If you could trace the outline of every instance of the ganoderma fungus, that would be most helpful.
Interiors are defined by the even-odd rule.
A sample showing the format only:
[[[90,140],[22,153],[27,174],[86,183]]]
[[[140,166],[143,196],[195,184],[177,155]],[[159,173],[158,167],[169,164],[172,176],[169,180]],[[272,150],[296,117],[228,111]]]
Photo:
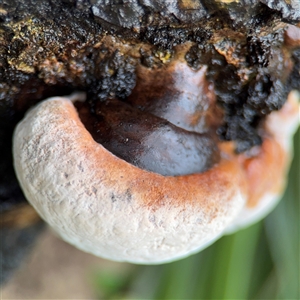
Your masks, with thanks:
[[[294,92],[281,111],[271,114],[267,122],[266,135],[262,147],[250,154],[235,154],[231,143],[219,143],[220,160],[207,170],[200,173],[174,176],[165,176],[139,168],[116,156],[94,140],[82,123],[71,100],[80,100],[81,94],[70,97],[55,97],[42,102],[30,111],[17,127],[14,136],[14,160],[17,176],[26,197],[42,217],[63,239],[83,250],[113,260],[140,263],[162,263],[186,256],[207,246],[226,231],[233,231],[235,227],[244,226],[258,219],[272,207],[282,192],[287,168],[290,158],[290,140],[296,127],[298,116],[298,106]]]
[[[141,169],[117,157],[101,145],[95,142],[80,120],[76,110],[69,98],[58,97],[46,100],[30,111],[17,127],[14,137],[14,159],[17,176],[26,197],[42,217],[62,238],[81,249],[109,259],[142,263],[154,263],[163,262],[185,256],[200,249],[218,237],[237,215],[244,205],[246,198],[246,191],[242,171],[236,159],[225,152],[219,164],[204,173],[176,176],[165,176]]]

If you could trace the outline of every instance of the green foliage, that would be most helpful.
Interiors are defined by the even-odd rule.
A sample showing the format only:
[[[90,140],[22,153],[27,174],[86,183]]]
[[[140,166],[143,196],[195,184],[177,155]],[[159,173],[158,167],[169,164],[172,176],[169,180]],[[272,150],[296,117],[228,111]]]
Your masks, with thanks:
[[[119,300],[120,299],[130,284],[131,280],[130,279],[130,275],[124,274],[123,273],[119,274],[116,272],[110,272],[106,270],[102,271],[98,270],[94,274],[93,278],[95,289],[100,299],[114,299],[117,295]]]

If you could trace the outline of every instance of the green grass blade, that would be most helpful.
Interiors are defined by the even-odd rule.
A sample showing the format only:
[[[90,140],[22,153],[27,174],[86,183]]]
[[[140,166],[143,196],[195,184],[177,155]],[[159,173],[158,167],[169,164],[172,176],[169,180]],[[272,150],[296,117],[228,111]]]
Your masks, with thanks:
[[[300,259],[299,245],[300,233],[299,215],[300,215],[299,207],[300,191],[299,189],[300,185],[299,177],[300,165],[300,159],[299,155],[300,149],[300,132],[299,130],[295,138],[295,155],[293,164],[290,171],[287,189],[283,198],[277,208],[271,215],[266,218],[265,224],[269,242],[270,244],[270,249],[274,263],[278,279],[278,299],[300,299],[300,279],[299,275],[300,271],[299,263]]]

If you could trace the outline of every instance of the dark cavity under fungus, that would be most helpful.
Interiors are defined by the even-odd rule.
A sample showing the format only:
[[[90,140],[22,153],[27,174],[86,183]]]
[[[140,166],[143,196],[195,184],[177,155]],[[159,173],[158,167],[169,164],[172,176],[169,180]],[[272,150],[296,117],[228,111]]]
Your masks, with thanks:
[[[118,100],[113,99],[102,102],[98,102],[94,108],[94,113],[91,112],[91,108],[88,103],[83,103],[79,102],[75,103],[77,109],[81,120],[96,142],[102,145],[115,155],[140,168],[167,176],[176,176],[202,172],[209,169],[219,161],[219,151],[215,139],[209,133],[201,133],[191,132],[178,127],[163,119]]]
[[[184,63],[178,61],[152,70],[141,66],[136,69],[137,83],[130,96],[123,100],[113,99],[83,103],[79,102],[75,104],[82,122],[95,140],[117,156],[140,168],[167,176],[176,176],[202,172],[208,170],[219,161],[220,157],[217,141],[215,120],[218,116],[214,96],[205,77],[206,71],[205,67],[196,71],[191,69]],[[213,114],[213,118],[209,117]]]

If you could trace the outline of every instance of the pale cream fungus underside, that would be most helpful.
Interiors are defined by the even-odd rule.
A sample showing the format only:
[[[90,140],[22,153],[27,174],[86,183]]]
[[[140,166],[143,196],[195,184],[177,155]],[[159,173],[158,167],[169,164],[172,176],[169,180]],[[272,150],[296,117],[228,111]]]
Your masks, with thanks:
[[[93,140],[89,132],[84,128],[70,99],[60,97],[48,99],[32,109],[16,128],[14,139],[14,162],[17,175],[26,197],[40,214],[62,238],[81,249],[109,259],[139,263],[160,263],[186,256],[207,246],[226,231],[232,231],[246,223],[248,218],[251,223],[260,213],[255,210],[261,199],[268,198],[268,202],[274,202],[282,191],[290,158],[290,138],[297,126],[298,112],[297,96],[294,92],[290,97],[283,110],[271,115],[266,137],[262,146],[250,159],[247,154],[235,155],[231,143],[220,143],[221,155],[221,162],[211,169],[202,173],[174,177],[161,175],[140,169],[115,156]],[[273,125],[284,120],[281,134]],[[246,215],[240,223],[238,215]],[[263,210],[272,206],[267,202]]]

